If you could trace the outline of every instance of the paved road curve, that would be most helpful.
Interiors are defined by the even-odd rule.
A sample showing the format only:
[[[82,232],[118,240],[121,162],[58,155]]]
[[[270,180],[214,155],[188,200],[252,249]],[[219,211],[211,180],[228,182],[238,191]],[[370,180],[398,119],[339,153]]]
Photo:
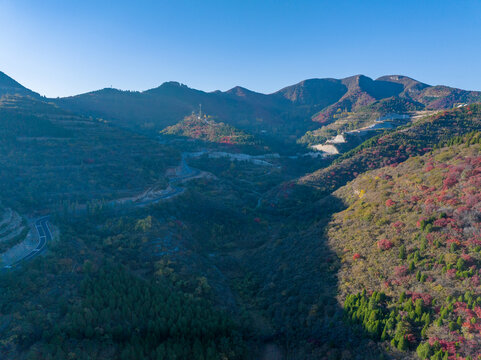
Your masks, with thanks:
[[[187,163],[185,159],[186,155],[182,152],[182,157],[180,165],[180,174],[175,177],[169,179],[169,183],[171,191],[163,194],[155,198],[140,202],[135,203],[135,206],[144,206],[157,203],[163,200],[171,198],[183,192],[185,189],[182,187],[175,186],[179,183],[184,180],[198,176],[200,174],[200,170],[190,167]]]
[[[20,259],[13,263],[4,267],[4,269],[8,269],[16,267],[25,262],[32,259],[44,250],[48,242],[52,240],[52,235],[48,226],[48,222],[49,216],[36,220],[35,227],[38,235],[39,241],[36,248],[26,255]]]

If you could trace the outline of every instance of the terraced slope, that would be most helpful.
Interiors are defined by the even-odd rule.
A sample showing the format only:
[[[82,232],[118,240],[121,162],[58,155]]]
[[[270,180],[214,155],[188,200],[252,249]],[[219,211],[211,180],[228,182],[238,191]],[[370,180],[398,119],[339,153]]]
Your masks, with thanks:
[[[0,254],[4,252],[24,240],[29,230],[25,220],[18,213],[14,211],[10,208],[2,208],[0,216]]]
[[[81,116],[63,110],[50,103],[27,97],[11,96],[2,98],[0,102],[0,178],[3,191],[1,195],[4,200],[8,199],[8,205],[23,212],[37,211],[54,207],[70,206],[75,203],[106,200],[139,193],[154,185],[168,185],[164,174],[168,166],[176,165],[180,159],[180,153],[146,137],[126,131],[99,120]]]

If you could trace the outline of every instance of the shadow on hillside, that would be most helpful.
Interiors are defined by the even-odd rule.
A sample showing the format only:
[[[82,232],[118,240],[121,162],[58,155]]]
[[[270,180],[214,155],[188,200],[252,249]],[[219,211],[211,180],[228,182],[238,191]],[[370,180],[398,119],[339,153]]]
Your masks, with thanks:
[[[337,273],[340,264],[337,256],[327,245],[326,228],[333,214],[344,209],[344,204],[336,197],[329,195],[311,206],[302,209],[279,221],[280,230],[260,248],[254,251],[248,260],[250,270],[256,273],[260,280],[259,290],[257,296],[259,305],[266,318],[270,319],[274,329],[273,333],[264,338],[266,345],[275,342],[284,349],[285,354],[284,359],[377,359],[385,358],[375,344],[344,321],[344,312],[337,299]],[[311,225],[302,229],[297,228],[299,223],[305,223],[307,218],[315,219]]]

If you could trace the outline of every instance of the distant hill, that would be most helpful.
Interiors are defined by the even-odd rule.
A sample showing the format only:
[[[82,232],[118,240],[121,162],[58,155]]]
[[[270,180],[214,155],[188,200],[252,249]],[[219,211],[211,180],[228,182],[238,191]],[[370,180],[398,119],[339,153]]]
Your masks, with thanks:
[[[38,97],[38,94],[26,88],[8,76],[4,73],[0,71],[0,97],[6,95],[16,95],[31,96]]]
[[[340,99],[349,90],[341,81],[334,79],[308,79],[294,85],[286,87],[273,94],[273,96],[280,96],[287,99],[298,106],[306,106],[317,107],[321,109],[332,104]]]
[[[481,131],[481,105],[473,104],[425,117],[407,128],[376,136],[365,142],[358,147],[346,153],[330,166],[319,170],[300,179],[300,183],[310,185],[320,189],[324,192],[331,192],[353,179],[358,175],[368,170],[390,165],[396,166],[410,157],[423,154],[431,150],[441,142],[446,141],[454,137],[466,134],[472,131]]]
[[[176,82],[167,82],[156,88],[141,92],[131,92],[112,89],[105,89],[72,97],[60,99],[57,104],[73,111],[89,114],[111,120],[122,126],[148,131],[159,131],[168,126],[174,125],[181,119],[198,110],[200,103],[205,112],[222,119],[234,126],[256,132],[267,130],[272,133],[287,132],[285,119],[282,114],[292,105],[285,99],[269,96],[235,88],[226,92],[213,92],[209,93],[193,89]],[[299,121],[295,126],[299,127]]]
[[[341,113],[358,113],[380,115],[390,112],[404,113],[411,110],[448,109],[461,104],[481,101],[481,91],[468,91],[442,86],[431,86],[405,76],[397,75],[383,76],[375,80],[363,75],[356,75],[342,79],[308,79],[282,89],[271,94],[262,94],[240,87],[235,87],[227,91],[206,92],[190,88],[177,82],[166,82],[156,88],[140,92],[134,91],[124,91],[108,88],[75,96],[50,100],[60,107],[83,115],[99,117],[123,127],[145,132],[155,133],[175,124],[181,119],[197,110],[200,103],[205,112],[223,120],[227,124],[254,134],[260,133],[275,139],[294,143],[308,131],[317,129],[336,120]],[[12,94],[39,96],[0,72],[0,95]]]
[[[374,80],[362,75],[353,76],[338,81],[345,86],[347,90],[342,97],[319,113],[313,116],[313,120],[319,122],[324,123],[331,122],[333,114],[339,111],[354,111],[364,106],[369,105],[381,99],[399,95],[403,90],[404,88],[402,84],[381,80]]]
[[[84,204],[90,201],[100,201],[134,194],[154,184],[166,185],[165,170],[178,162],[180,155],[176,150],[163,146],[153,139],[145,137],[95,119],[77,115],[62,109],[56,105],[30,96],[4,95],[0,100],[0,184],[3,190],[1,196],[5,204],[23,212],[57,209],[61,206],[76,203]]]
[[[350,112],[360,110],[364,107],[373,105],[378,108],[382,108],[385,102],[396,103],[397,109],[388,108],[386,111],[396,110],[402,112],[411,109],[414,105],[417,109],[424,108],[430,110],[447,109],[461,103],[471,103],[481,101],[481,92],[477,91],[468,91],[452,88],[445,86],[431,86],[405,76],[395,75],[383,76],[375,80],[362,75],[358,75],[340,80],[347,88],[347,92],[336,102],[321,111],[317,114],[313,116],[313,120],[323,123],[328,123],[332,122],[334,113],[341,111],[346,111]]]
[[[226,144],[255,145],[260,143],[252,135],[248,134],[222,122],[217,122],[210,118],[200,118],[195,115],[191,115],[178,123],[163,130],[161,133],[167,135],[173,135],[186,137],[215,143]]]
[[[265,132],[274,137],[281,138],[287,141],[294,141],[302,136],[307,131],[330,123],[335,120],[335,115],[342,111],[355,112],[362,110],[375,111],[381,113],[396,110],[402,113],[411,109],[443,109],[452,107],[457,104],[481,101],[481,92],[468,91],[442,86],[431,86],[405,76],[395,75],[384,76],[374,80],[361,74],[342,79],[308,79],[270,94],[262,94],[240,87],[235,87],[227,91],[203,92],[175,82],[167,82],[156,88],[141,92],[134,92],[106,89],[58,100],[58,104],[68,109],[106,118],[126,127],[147,130],[160,130],[175,123],[182,118],[197,110],[200,103],[206,112],[222,119],[227,123],[253,133]]]

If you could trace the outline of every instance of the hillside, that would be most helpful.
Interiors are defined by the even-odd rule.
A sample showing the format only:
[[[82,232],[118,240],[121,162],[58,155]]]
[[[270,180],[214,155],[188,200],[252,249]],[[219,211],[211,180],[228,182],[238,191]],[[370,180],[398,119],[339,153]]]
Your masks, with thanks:
[[[446,86],[431,86],[407,77],[398,75],[387,75],[374,80],[362,75],[358,75],[340,80],[347,88],[347,92],[335,103],[313,116],[313,120],[322,123],[328,123],[332,121],[336,113],[343,112],[355,112],[362,109],[367,106],[371,106],[375,110],[381,110],[379,114],[383,115],[388,112],[399,112],[403,113],[414,108],[418,110],[424,109],[431,110],[447,109],[461,103],[466,103],[479,102],[481,99],[481,92],[460,90]]]
[[[367,170],[390,165],[394,166],[412,156],[422,154],[430,150],[441,142],[456,136],[468,133],[472,131],[481,129],[481,105],[474,104],[469,106],[458,108],[422,118],[408,127],[400,129],[377,136],[365,142],[358,147],[346,153],[327,168],[321,169],[300,179],[298,184],[311,185],[325,192],[333,191]]]
[[[294,129],[307,129],[307,125],[302,123],[303,119],[296,119],[297,124],[290,124],[281,114],[293,106],[284,99],[256,93],[240,88],[235,88],[225,92],[218,91],[209,93],[193,89],[176,82],[167,82],[156,88],[141,92],[132,92],[113,89],[105,89],[73,97],[60,99],[58,103],[63,107],[77,112],[86,113],[111,120],[125,127],[138,130],[148,131],[158,131],[175,124],[181,119],[198,110],[200,103],[204,112],[225,120],[229,124],[249,131],[258,132],[265,130],[275,136],[283,136]]]
[[[209,142],[222,144],[241,145],[258,145],[259,141],[255,139],[252,135],[248,134],[222,122],[218,122],[210,118],[199,118],[196,114],[183,119],[182,121],[172,126],[165,128],[161,133],[165,135],[175,135]]]
[[[430,86],[404,76],[385,76],[375,80],[361,74],[343,79],[309,79],[282,89],[271,94],[262,94],[240,87],[235,87],[225,92],[218,91],[208,92],[192,89],[176,82],[167,82],[156,88],[141,92],[122,91],[114,89],[105,89],[62,99],[56,100],[59,105],[70,110],[110,120],[124,127],[149,132],[156,132],[173,125],[180,119],[191,114],[201,103],[205,113],[221,119],[226,123],[254,134],[262,133],[285,142],[294,142],[308,131],[317,129],[349,114],[360,115],[366,114],[371,119],[394,111],[400,113],[413,110],[448,109],[460,103],[469,103],[480,101],[481,96],[479,92],[456,89],[443,86]]]
[[[301,201],[307,208],[318,200],[330,194],[337,189],[366,171],[386,166],[395,166],[413,156],[421,155],[457,136],[481,130],[481,107],[478,103],[472,105],[440,112],[422,117],[404,127],[384,132],[375,136],[364,142],[357,147],[339,156],[326,166],[272,189],[263,199],[263,205],[266,211],[278,213],[291,213]]]
[[[0,97],[7,95],[16,95],[29,96],[38,97],[40,95],[26,88],[8,76],[4,73],[0,71]]]
[[[408,115],[412,117],[416,116],[420,113],[426,113],[425,106],[412,100],[396,97],[379,100],[369,105],[362,107],[355,111],[338,110],[332,117],[332,122],[317,129],[308,132],[301,137],[297,142],[310,145],[320,144],[339,134],[355,130],[373,124],[377,119],[382,118],[390,114],[397,115]]]
[[[169,165],[176,165],[180,156],[177,151],[159,144],[155,141],[112,126],[99,120],[78,115],[59,108],[54,104],[30,97],[6,96],[0,99],[0,121],[2,125],[0,131],[0,179],[3,191],[1,197],[13,208],[20,211],[38,211],[72,205],[77,203],[84,204],[88,202],[102,201],[143,191],[154,184],[166,184],[165,171]]]
[[[335,113],[341,111],[355,111],[364,106],[370,105],[371,104],[378,100],[398,95],[404,90],[402,84],[394,83],[389,81],[379,80],[374,80],[362,75],[358,75],[352,77],[346,78],[339,81],[346,87],[346,91],[341,98],[317,114],[313,115],[313,121],[323,123],[330,122]]]
[[[435,354],[441,358],[447,353],[449,357],[478,358],[481,341],[479,327],[481,320],[481,291],[479,276],[481,255],[479,220],[481,201],[478,190],[481,159],[480,133],[473,133],[455,142],[463,144],[437,150],[420,157],[415,157],[395,167],[386,167],[360,175],[357,179],[333,193],[346,203],[347,209],[335,215],[327,230],[328,243],[337,253],[341,265],[338,274],[338,300],[344,304],[347,320],[364,331],[366,336],[401,350],[399,357],[407,358],[404,352],[412,353],[417,349],[418,356],[423,359]]]
[[[177,173],[181,155],[179,149],[109,124],[102,120],[73,113],[46,101],[16,95],[2,97],[0,104],[0,179],[2,190],[0,229],[0,288],[3,295],[0,300],[0,359],[53,358],[142,359],[162,358],[167,354],[186,359],[222,358],[241,359],[245,351],[243,335],[245,330],[240,328],[239,319],[218,306],[221,301],[233,302],[226,294],[227,282],[211,262],[201,255],[210,243],[233,241],[229,230],[218,230],[226,224],[233,224],[233,233],[238,237],[238,228],[250,228],[240,211],[188,192],[182,201],[170,202],[168,197],[158,205],[153,201],[151,206],[117,206],[112,200],[137,195],[153,187],[165,189],[170,187],[169,179]],[[26,234],[24,216],[31,220],[49,214],[49,227],[53,234],[42,252],[33,252],[31,258],[12,268],[4,268],[9,249],[24,241]],[[207,243],[205,239],[210,238],[212,227],[217,229],[217,236]],[[39,238],[35,232],[29,238],[35,247]],[[184,191],[178,183],[177,196]],[[189,180],[184,174],[179,182]],[[203,183],[201,175],[197,182]]]
[[[0,270],[0,357],[15,360],[36,358],[109,359],[263,359],[270,354],[292,360],[343,359],[406,359],[431,356],[435,359],[475,356],[479,344],[480,290],[478,282],[480,258],[478,186],[481,160],[481,104],[457,104],[455,100],[475,101],[478,93],[430,86],[403,76],[389,76],[374,80],[361,75],[343,79],[310,79],[268,95],[242,88],[206,93],[172,81],[142,93],[109,89],[59,100],[22,94],[18,85],[8,83],[16,91],[0,95],[0,248],[0,260],[15,246],[24,246],[27,238],[33,250],[46,230],[35,226],[41,217],[52,233],[45,247],[20,264]],[[356,136],[354,142],[336,144],[345,153],[325,158],[295,143],[308,130],[302,144],[366,126],[385,114],[401,115],[387,127],[378,126],[375,137]],[[200,105],[212,117],[193,115]]]

